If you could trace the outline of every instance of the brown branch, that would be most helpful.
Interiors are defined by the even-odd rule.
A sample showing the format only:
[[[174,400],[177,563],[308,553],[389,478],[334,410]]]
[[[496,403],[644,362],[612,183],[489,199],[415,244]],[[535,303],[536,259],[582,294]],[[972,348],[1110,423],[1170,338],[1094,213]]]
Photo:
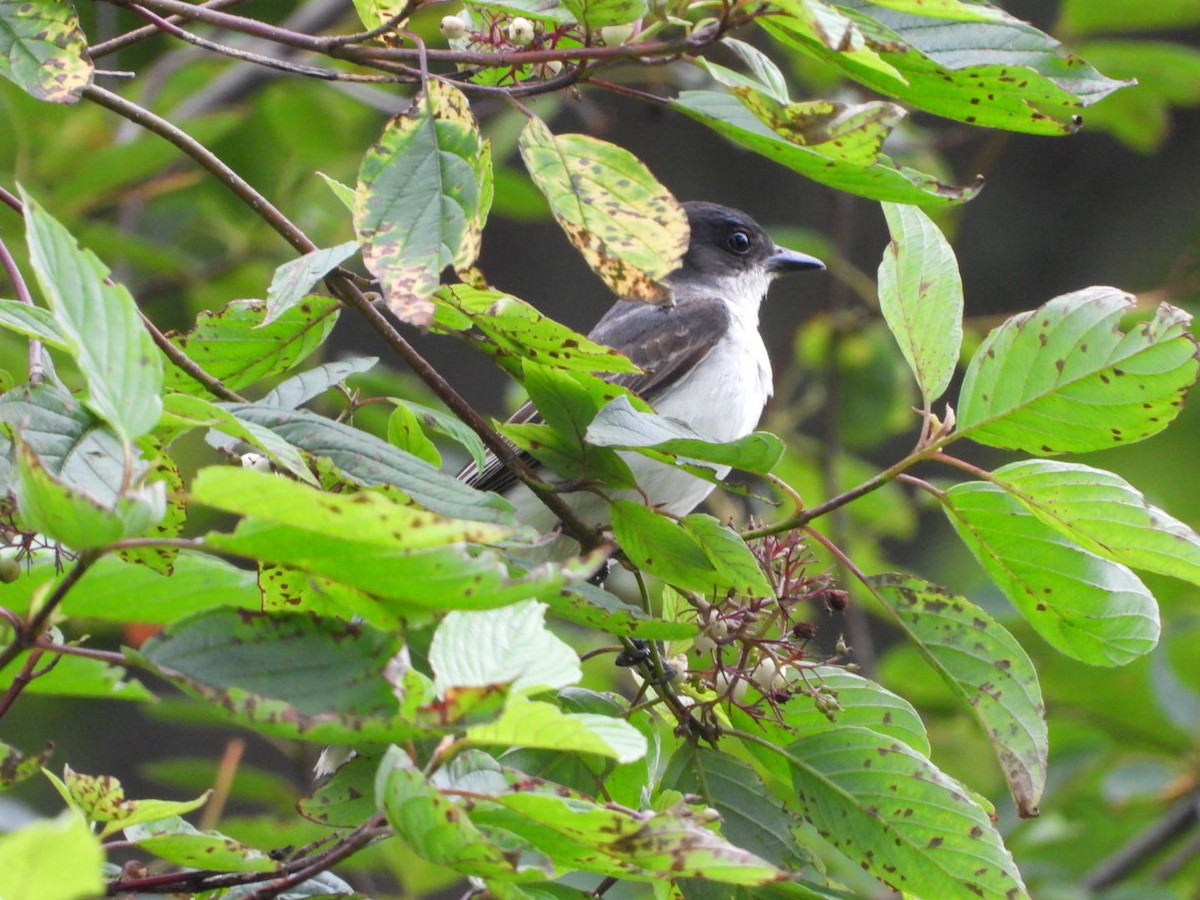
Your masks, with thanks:
[[[0,672],[23,651],[36,645],[54,612],[67,594],[92,565],[100,558],[100,552],[93,550],[86,550],[81,552],[74,565],[66,575],[55,587],[53,591],[35,612],[14,635],[12,642],[0,651]]]
[[[126,33],[94,45],[88,48],[88,53],[91,59],[95,60],[119,51],[160,33],[160,28],[155,25],[147,25],[132,30]],[[218,10],[239,5],[248,0],[207,0],[198,6],[205,8]],[[181,16],[171,16],[169,20],[173,25],[189,20]]]

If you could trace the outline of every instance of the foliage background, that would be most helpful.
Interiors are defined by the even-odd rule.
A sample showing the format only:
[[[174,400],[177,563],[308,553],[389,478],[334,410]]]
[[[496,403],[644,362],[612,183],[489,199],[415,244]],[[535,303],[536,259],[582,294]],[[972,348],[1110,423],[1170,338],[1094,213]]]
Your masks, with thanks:
[[[1149,309],[1161,299],[1200,312],[1200,62],[1165,73],[1149,51],[1126,67],[1109,63],[1068,27],[1071,3],[1005,3],[1006,9],[1067,41],[1105,74],[1142,81],[1085,112],[1084,130],[1066,139],[994,133],[921,116],[896,139],[962,184],[980,172],[988,181],[980,197],[939,217],[958,254],[976,337],[1006,314],[1089,284],[1113,284],[1140,294]],[[43,105],[0,82],[0,171],[11,173],[111,265],[160,326],[185,328],[198,312],[237,297],[256,297],[292,251],[215,184],[154,137],[136,132],[99,108]],[[1157,653],[1122,670],[1092,669],[1050,652],[1017,619],[1003,618],[1035,659],[1051,712],[1051,781],[1040,819],[1020,823],[1002,806],[1006,838],[1037,897],[1077,896],[1081,879],[1180,801],[1195,802],[1200,771],[1200,628],[1192,586],[1149,576],[1164,613],[1164,640]],[[243,86],[233,98],[218,94],[219,79],[238,68],[156,38],[106,65],[148,70],[154,107],[193,131],[325,247],[350,237],[343,209],[311,170],[352,182],[363,148],[374,140],[386,115],[406,106],[405,96],[281,77]],[[854,268],[873,277],[887,233],[877,205],[834,193],[722,141],[684,117],[590,90],[580,100],[546,97],[530,103],[558,131],[587,131],[629,148],[680,198],[709,199],[746,208],[780,239],[830,260],[834,276]],[[766,424],[816,409],[821,396],[815,385],[832,352],[838,359],[839,440],[855,453],[882,461],[912,438],[889,427],[910,404],[903,367],[881,330],[870,331],[856,314],[864,308],[827,277],[778,284],[764,316],[782,395]],[[209,761],[168,779],[177,786],[204,782],[228,736],[188,722],[169,704],[156,711],[117,701],[86,704],[29,696],[6,718],[6,741],[36,746],[48,721],[59,722],[57,759],[87,758],[92,769],[116,774],[133,793],[160,792],[165,768],[148,764],[177,756]],[[497,107],[485,125],[504,167],[481,264],[494,282],[570,325],[585,329],[607,306],[610,296],[569,247],[521,172],[514,151],[519,119]],[[936,514],[867,505],[862,551],[914,569],[983,603],[986,580]],[[1150,442],[1089,457],[1089,464],[1116,470],[1188,524],[1200,528],[1200,414],[1194,397],[1175,427]],[[870,666],[873,641],[882,680],[918,704],[931,728],[937,762],[982,789],[980,769],[995,767],[983,742],[950,709],[938,686],[880,629],[853,641]],[[266,827],[265,809],[285,812],[311,761],[252,737],[244,773],[264,772],[259,784],[245,784],[242,834]],[[508,400],[491,364],[448,340],[424,339],[418,346],[479,407],[498,413]],[[1126,889],[1129,897],[1194,896],[1200,866],[1186,849],[1192,834],[1167,845]],[[329,351],[389,356],[378,339],[347,315]],[[1147,31],[1137,4],[1111,4],[1129,8],[1113,33],[1197,45],[1197,30]],[[795,470],[812,473],[819,443],[836,440],[827,420],[814,412],[804,424],[815,445],[796,448]],[[36,779],[8,796],[37,809],[58,809],[59,799]],[[23,373],[25,342],[0,332],[0,368]],[[89,35],[113,27],[113,7],[85,5]],[[1155,864],[1183,866],[1169,889],[1148,880]],[[850,311],[856,327],[829,339],[832,310]],[[396,370],[390,390],[420,397],[415,381]],[[261,2],[255,14],[291,12],[290,2]],[[1166,94],[1180,107],[1155,114],[1155,98]],[[435,7],[420,26],[432,35],[443,10]],[[800,85],[819,84],[819,71],[793,72]],[[980,464],[997,465],[1004,457],[979,451]],[[0,226],[14,237],[20,224],[9,216]],[[990,796],[1002,796],[1002,779],[994,772]],[[205,96],[195,118],[179,113]],[[997,595],[989,609],[1005,615]]]

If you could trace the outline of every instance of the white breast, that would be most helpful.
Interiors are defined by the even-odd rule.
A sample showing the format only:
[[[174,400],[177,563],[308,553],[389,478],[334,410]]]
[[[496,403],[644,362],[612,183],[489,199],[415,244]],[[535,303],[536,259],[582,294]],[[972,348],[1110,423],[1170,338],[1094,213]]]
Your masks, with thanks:
[[[714,441],[730,441],[754,431],[772,391],[772,374],[769,358],[757,327],[760,294],[743,302],[730,302],[731,322],[728,332],[693,369],[653,402],[657,414],[681,420],[697,432]],[[714,489],[713,485],[669,465],[655,462],[633,452],[620,454],[630,466],[642,491],[614,491],[613,498],[646,502],[673,515],[690,514]],[[521,486],[506,495],[517,506],[517,520],[546,533],[557,524],[553,516],[528,490]],[[563,495],[585,521],[596,526],[608,525],[608,509],[604,500],[586,491]],[[720,468],[718,476],[723,478],[729,468]]]

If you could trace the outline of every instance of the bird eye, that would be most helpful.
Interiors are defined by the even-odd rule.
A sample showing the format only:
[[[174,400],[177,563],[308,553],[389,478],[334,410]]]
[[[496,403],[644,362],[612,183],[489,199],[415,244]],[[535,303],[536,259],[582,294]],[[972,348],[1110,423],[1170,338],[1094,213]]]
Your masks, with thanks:
[[[748,252],[751,246],[751,237],[744,231],[738,230],[731,233],[726,240],[726,246],[732,252],[739,255],[743,255]]]

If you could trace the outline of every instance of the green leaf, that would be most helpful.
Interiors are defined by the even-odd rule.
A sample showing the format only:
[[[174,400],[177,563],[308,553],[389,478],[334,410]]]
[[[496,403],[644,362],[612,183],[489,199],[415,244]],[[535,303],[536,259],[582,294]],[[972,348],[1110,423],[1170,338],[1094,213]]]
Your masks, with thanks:
[[[546,629],[544,621],[546,605],[530,600],[493,610],[449,612],[435,631],[429,653],[429,661],[435,675],[435,689],[440,697],[455,688],[507,684],[517,694],[533,694],[574,684],[582,677],[579,658],[572,648]]]
[[[116,502],[120,486],[127,476],[135,482],[144,475],[147,467],[134,447],[129,447],[129,457],[119,437],[64,389],[44,383],[36,386],[20,386],[0,396],[0,419],[18,429],[22,439],[48,473],[70,487],[83,491],[108,506]]]
[[[49,742],[37,756],[27,756],[15,747],[0,741],[0,792],[6,791],[17,784],[39,773],[48,761],[53,751],[53,744]]]
[[[726,753],[684,742],[669,760],[661,781],[661,788],[699,796],[722,815],[721,834],[732,843],[781,868],[796,869],[807,860],[791,833],[797,823],[779,801],[769,793],[759,776],[749,764]]]
[[[1012,317],[989,334],[970,361],[960,394],[957,434],[990,446],[1042,454],[1091,451],[1139,441],[1164,429],[1178,414],[1185,392],[1197,377],[1196,342],[1186,329],[1192,318],[1187,313],[1163,303],[1152,321],[1141,322],[1124,335],[1119,328],[1120,317],[1134,307],[1135,298],[1113,288],[1093,287],[1055,298],[1038,309]]]
[[[759,474],[769,473],[784,452],[784,444],[777,436],[764,432],[756,432],[733,441],[719,443],[710,441],[681,421],[635,410],[626,396],[618,396],[599,411],[588,426],[584,438],[586,442],[595,446],[637,451],[660,460],[675,457],[691,462],[709,463]]]
[[[361,824],[376,812],[373,783],[380,762],[378,758],[360,752],[337,768],[331,777],[310,794],[296,802],[296,810],[306,818],[319,824],[334,827],[354,828]],[[289,794],[294,791],[289,783]]]
[[[1043,638],[1062,653],[1092,665],[1116,666],[1128,663],[1150,651],[1157,642],[1160,628],[1157,604],[1151,594],[1128,568],[1085,550],[1044,523],[1004,489],[983,481],[957,484],[943,496],[943,504],[952,525],[991,578]]]
[[[264,326],[270,324],[289,308],[302,301],[312,287],[330,271],[358,250],[358,241],[349,241],[331,248],[314,250],[277,268],[268,289],[265,314],[262,322]]]
[[[1102,75],[1047,34],[1002,12],[985,21],[937,20],[871,5],[864,0],[838,0],[837,7],[852,22],[842,45],[835,50],[817,38],[798,16],[774,16],[763,19],[766,30],[782,42],[834,65],[854,79],[883,94],[932,113],[976,125],[1039,134],[1069,134],[1079,127],[1079,110],[1127,84]],[[841,46],[865,45],[877,51],[878,61],[892,70],[839,50]]]
[[[64,766],[64,776],[61,780],[49,772],[44,772],[56,789],[73,808],[78,810],[91,822],[105,825],[98,834],[102,840],[123,828],[193,811],[204,805],[213,792],[209,790],[193,800],[186,801],[148,800],[127,800],[121,781],[112,776],[93,776],[74,771],[68,766]]]
[[[0,0],[0,75],[16,84],[37,99],[59,103],[73,103],[78,101],[84,89],[92,83],[93,66],[87,54],[87,39],[80,27],[77,13],[73,5],[65,0],[40,0],[33,2],[18,0]]]
[[[992,473],[993,482],[1010,493],[1043,522],[1085,549],[1105,558],[1136,568],[1184,579],[1194,584],[1200,584],[1200,535],[1184,523],[1148,503],[1144,495],[1116,474],[1082,465],[1048,460],[1026,460],[1001,467]]]
[[[523,358],[547,367],[580,370],[586,372],[640,372],[640,368],[618,351],[608,346],[597,343],[549,318],[525,301],[497,291],[477,289],[464,285],[452,285],[441,288],[433,299],[440,305],[445,304],[464,315],[463,328],[473,326],[492,340],[477,345],[486,352]]]
[[[61,609],[66,615],[121,623],[135,621],[161,625],[192,612],[210,608],[218,604],[250,609],[259,607],[260,597],[254,573],[207,555],[183,550],[175,560],[174,573],[168,577],[143,566],[128,563],[114,556],[103,556],[86,571],[75,589],[66,594]],[[42,586],[54,583],[62,577],[52,556],[37,557],[22,578],[11,584],[0,584],[0,605],[23,613],[29,609],[30,600]],[[71,660],[62,659],[60,667]]]
[[[682,807],[651,813],[633,811],[558,792],[512,791],[490,797],[504,811],[476,810],[474,820],[514,832],[548,854],[559,867],[612,875],[623,880],[655,881],[696,876],[723,884],[756,885],[785,880],[785,874],[759,857],[729,842],[708,829],[706,818]]]
[[[322,172],[318,171],[316,173],[326,184],[335,195],[349,211],[353,212],[356,204],[356,196],[355,189],[329,176]]]
[[[309,484],[315,484],[316,480],[303,457],[295,448],[264,426],[238,418],[225,408],[202,397],[173,392],[164,397],[164,422],[172,426],[188,428],[207,426],[232,439],[214,439],[210,432],[209,442],[234,452],[239,439],[260,450],[280,469]]]
[[[128,654],[187,692],[206,701],[209,706],[264,733],[322,743],[342,743],[405,739],[424,733],[422,725],[399,718],[400,708],[384,670],[401,645],[397,634],[301,614],[263,613],[214,607],[174,623]]]
[[[1011,634],[985,612],[962,597],[912,576],[885,574],[869,579],[911,638],[920,653],[986,732],[1022,817],[1036,815],[1047,774],[1049,740],[1040,685],[1032,661]]]
[[[571,12],[577,22],[584,26],[585,32],[590,32],[604,26],[626,24],[635,22],[645,14],[647,8],[645,0],[562,0],[562,4]]]
[[[530,175],[550,204],[553,215],[585,260],[619,298],[663,303],[670,295],[660,282],[678,267],[688,246],[689,232],[686,216],[681,206],[638,159],[622,147],[585,135],[554,135],[540,119],[531,118],[520,136],[520,153]]]
[[[1103,3],[1097,3],[1092,0],[1064,0],[1060,7],[1060,18],[1056,29],[1077,36],[1102,32],[1153,31],[1183,27],[1200,23],[1200,10],[1192,0],[1161,0],[1150,5],[1136,0],[1107,0]]]
[[[479,491],[434,467],[427,462],[363,431],[304,410],[287,411],[272,407],[248,404],[221,404],[241,420],[267,429],[293,446],[319,457],[327,458],[350,479],[368,486],[388,484],[394,485],[424,507],[446,516],[503,524],[512,521],[511,504],[497,494]]]
[[[351,375],[368,371],[378,362],[378,357],[349,357],[330,363],[325,363],[297,374],[280,383],[261,399],[259,404],[292,409],[297,407],[334,386],[342,383]]]
[[[69,346],[69,339],[62,331],[53,315],[44,309],[12,300],[0,299],[0,326],[27,337],[35,339],[54,349],[67,350]]]
[[[486,450],[481,438],[468,426],[455,416],[444,411],[423,405],[417,402],[393,397],[388,399],[397,404],[406,406],[419,420],[423,427],[443,435],[464,447],[470,455],[478,470],[482,470],[486,461]]]
[[[962,341],[963,289],[956,258],[951,247],[932,220],[917,208],[884,203],[891,239],[878,272],[878,284],[881,311],[921,389],[926,410],[946,390],[954,373]]]
[[[384,602],[360,590],[329,579],[286,566],[260,563],[258,583],[262,593],[261,606],[262,611],[306,612],[318,616],[346,621],[361,621],[381,630],[400,629],[405,622],[397,610],[389,609]]]
[[[745,596],[773,596],[774,591],[753,554],[737,534],[710,516],[695,513],[677,521],[633,501],[619,500],[611,505],[614,535],[625,554],[640,568],[676,586],[708,595],[732,592]]]
[[[651,640],[678,640],[695,636],[699,627],[693,622],[680,622],[653,618],[601,588],[587,583],[571,583],[556,593],[543,594],[542,598],[556,616],[586,627],[616,636],[638,637]]]
[[[262,379],[284,373],[311,355],[325,340],[338,318],[339,302],[330,298],[309,295],[301,304],[290,307],[268,324],[262,324],[267,307],[263,301],[251,300],[232,301],[219,310],[201,312],[192,330],[182,335],[167,334],[171,341],[207,372],[235,391]],[[172,366],[165,371],[167,388],[190,394],[206,394],[204,388],[183,372]]]
[[[468,728],[463,739],[466,744],[474,746],[512,746],[597,754],[623,763],[641,759],[647,752],[646,736],[624,720],[605,715],[588,713],[566,713],[550,703],[528,700],[518,694],[510,697],[502,714],[496,721]]]
[[[431,79],[408,111],[389,121],[379,141],[365,155],[359,175],[354,212],[355,231],[363,244],[364,263],[382,284],[388,308],[401,320],[422,326],[431,324],[433,307],[428,297],[438,288],[440,274],[448,265],[462,269],[472,265],[478,253],[482,224],[480,189],[482,177],[480,159],[486,146],[464,94],[443,81]]]
[[[313,539],[345,537],[357,543],[389,548],[421,549],[462,542],[493,543],[509,535],[511,528],[494,524],[450,519],[398,503],[380,493],[365,491],[349,494],[328,493],[275,475],[241,468],[220,466],[203,468],[194,479],[191,493],[194,501],[225,511],[283,525],[310,533]]]
[[[36,678],[23,690],[27,693],[50,697],[92,698],[103,700],[153,702],[158,699],[140,682],[128,679],[128,673],[124,668],[113,666],[99,660],[65,655],[59,658],[50,671]],[[13,666],[0,673],[0,690],[10,688],[13,678],[19,673]]]
[[[0,836],[0,895],[7,900],[87,900],[104,894],[103,867],[106,858],[99,839],[78,812],[67,810],[54,819],[42,819]]]
[[[746,76],[714,63],[701,56],[695,60],[718,81],[727,87],[746,86],[754,88],[782,105],[788,104],[790,100],[785,76],[773,60],[753,45],[731,37],[724,37],[721,45],[734,53],[750,71],[750,75]]]
[[[402,403],[397,403],[389,416],[387,426],[387,438],[389,443],[412,455],[424,460],[434,466],[441,467],[442,457],[436,446],[425,434],[415,413]]]
[[[806,736],[787,747],[800,811],[833,846],[895,889],[923,897],[977,897],[981,900],[1016,900],[1029,896],[1013,861],[986,812],[928,760],[904,744],[862,728],[846,727]]]
[[[75,550],[84,550],[106,546],[124,538],[145,534],[161,521],[166,511],[166,498],[163,482],[155,482],[139,487],[127,488],[110,504],[77,487],[67,485],[49,473],[25,443],[17,439],[13,491],[16,498],[18,519],[26,529],[38,532]]]
[[[473,824],[468,811],[459,803],[444,795],[425,779],[399,747],[394,746],[388,749],[379,768],[375,786],[376,801],[396,833],[419,857],[477,877],[492,875],[512,879],[521,876],[540,879],[556,874],[547,859],[527,843],[520,847],[521,853],[512,853],[511,838],[499,845]]]
[[[897,168],[886,155],[880,154],[867,163],[821,152],[823,145],[805,146],[795,143],[788,135],[776,133],[749,110],[736,95],[712,91],[684,91],[671,103],[672,107],[746,148],[827,186],[872,199],[917,204],[928,207],[958,203],[971,199],[981,189],[981,182],[965,187],[947,185],[930,176],[906,167]],[[877,115],[856,122],[859,126],[877,132],[884,125]],[[835,119],[844,111],[854,109],[821,101],[821,108],[828,107],[827,118]],[[890,107],[898,114],[902,114],[898,107]]]
[[[278,868],[278,864],[266,854],[215,831],[201,832],[176,815],[151,822],[132,825],[125,827],[125,838],[143,850],[177,865],[228,872],[269,872]]]
[[[88,384],[84,403],[129,441],[152,429],[160,416],[163,375],[160,354],[140,320],[136,303],[124,286],[106,281],[111,271],[91,252],[80,248],[70,233],[22,190],[31,263],[57,323],[69,344],[69,348]]]
[[[1007,14],[996,8],[958,0],[873,0],[874,5],[914,15],[963,21],[992,21],[1006,18]]]

